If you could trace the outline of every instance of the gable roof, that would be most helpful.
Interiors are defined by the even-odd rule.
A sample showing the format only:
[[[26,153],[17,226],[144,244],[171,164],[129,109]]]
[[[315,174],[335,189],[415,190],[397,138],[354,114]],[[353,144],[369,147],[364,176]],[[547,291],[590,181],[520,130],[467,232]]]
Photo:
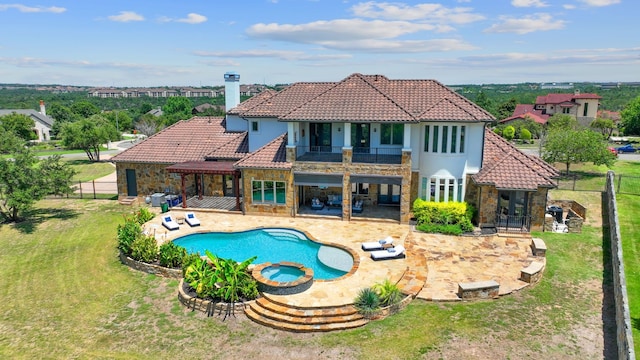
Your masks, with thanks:
[[[34,121],[39,122],[48,127],[48,128],[52,128],[54,120],[48,116],[41,113],[35,110],[29,109],[0,109],[0,116],[12,115],[12,113],[20,114],[28,116],[34,120]]]
[[[473,181],[477,184],[482,185],[492,185],[499,189],[520,190],[526,190],[535,191],[539,187],[545,187],[552,188],[558,186],[554,178],[559,177],[559,172],[550,165],[538,157],[524,153],[495,133],[489,129],[486,128],[482,168],[478,173],[472,176]]]
[[[287,134],[284,133],[262,147],[238,161],[234,164],[236,168],[251,168],[274,169],[291,169],[292,163],[286,161],[286,154]]]
[[[543,105],[544,104],[559,104],[567,102],[574,102],[575,99],[602,99],[599,95],[591,93],[555,93],[539,96],[536,99],[535,104]]]
[[[337,83],[296,83],[263,101],[251,104],[251,108],[245,109],[236,108],[237,114],[244,117],[277,117],[280,121],[323,122],[389,122],[416,123],[422,121],[456,121],[487,122],[495,119],[491,114],[435,80],[391,80],[381,75],[364,75],[355,73]]]
[[[270,98],[276,94],[276,91],[268,89],[242,102],[237,106],[231,109],[227,109],[227,114],[232,115],[242,114],[244,115],[247,111],[256,106],[265,100]]]
[[[501,120],[498,122],[503,123],[519,119],[524,119],[528,118],[534,121],[543,125],[545,124],[550,116],[546,114],[543,114],[541,110],[535,110],[534,105],[528,104],[517,104],[512,116]]]
[[[226,132],[224,118],[216,117],[194,117],[188,120],[180,121],[147,138],[138,144],[112,157],[111,161],[118,162],[155,163],[172,164],[189,161],[201,161],[211,153],[227,147],[225,154],[242,153],[241,140],[242,134],[235,132]]]

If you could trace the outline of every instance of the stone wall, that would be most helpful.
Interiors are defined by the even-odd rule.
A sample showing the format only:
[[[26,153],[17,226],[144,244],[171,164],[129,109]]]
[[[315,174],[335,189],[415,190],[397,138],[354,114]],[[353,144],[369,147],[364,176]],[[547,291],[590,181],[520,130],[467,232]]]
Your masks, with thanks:
[[[581,233],[582,226],[586,217],[586,208],[582,205],[573,200],[550,200],[548,203],[548,207],[553,205],[561,207],[563,210],[563,216],[565,220],[565,224],[567,225],[569,233]],[[545,227],[545,231],[547,231],[547,227]]]
[[[269,215],[293,216],[296,201],[295,196],[295,190],[293,182],[293,171],[286,169],[242,169],[243,211],[248,214]],[[284,181],[285,185],[286,197],[285,204],[273,204],[253,203],[252,188],[252,180]]]
[[[487,226],[491,227],[495,226],[495,219],[497,208],[498,194],[498,190],[493,186],[479,186],[479,198],[477,207],[478,211],[478,226],[483,227]]]
[[[478,186],[472,182],[467,184],[467,190],[465,200],[478,209],[478,223],[480,227],[490,227],[495,226],[495,219],[498,202],[498,189],[493,186]],[[548,189],[539,187],[536,192],[530,192],[528,200],[529,202],[529,210],[531,217],[530,231],[542,231],[544,228],[546,205]],[[476,204],[473,201],[474,199],[478,199]]]
[[[159,265],[146,263],[135,260],[125,255],[121,252],[119,256],[122,263],[136,270],[151,274],[153,274],[168,278],[182,279],[183,277],[181,269],[175,269],[164,267]]]
[[[544,227],[546,207],[547,207],[547,202],[548,188],[538,187],[538,191],[529,194],[529,206],[531,218],[530,231],[543,231]]]
[[[612,270],[613,274],[616,325],[617,331],[618,359],[627,360],[634,360],[635,356],[628,296],[626,286],[626,281],[623,258],[620,229],[620,225],[618,219],[618,211],[615,190],[615,175],[613,171],[608,171],[606,181],[606,204],[608,215],[610,233]]]
[[[179,174],[170,174],[166,169],[170,164],[132,163],[116,162],[117,184],[119,198],[127,197],[127,186],[126,169],[135,169],[138,198],[143,202],[145,197],[155,193],[164,193],[168,188],[170,193],[181,194],[181,179]],[[185,183],[188,194],[195,194],[195,175],[190,175],[185,177]]]

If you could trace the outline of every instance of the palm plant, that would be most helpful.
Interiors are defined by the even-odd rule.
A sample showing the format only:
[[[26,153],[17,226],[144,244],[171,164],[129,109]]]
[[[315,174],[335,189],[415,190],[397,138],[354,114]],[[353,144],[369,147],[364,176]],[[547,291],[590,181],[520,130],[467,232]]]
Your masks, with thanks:
[[[381,302],[381,306],[392,306],[396,305],[401,301],[402,297],[402,293],[396,284],[392,283],[388,278],[381,283],[375,284],[372,288],[378,295]]]
[[[377,293],[371,288],[362,288],[359,292],[354,302],[354,305],[359,312],[366,318],[370,319],[378,313],[380,306],[380,299]]]

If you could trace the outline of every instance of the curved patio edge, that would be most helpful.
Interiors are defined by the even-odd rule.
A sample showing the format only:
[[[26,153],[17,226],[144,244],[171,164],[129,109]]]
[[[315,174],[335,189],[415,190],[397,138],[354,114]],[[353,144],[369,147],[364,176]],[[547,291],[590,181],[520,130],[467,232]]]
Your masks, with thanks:
[[[159,265],[146,263],[135,260],[121,252],[119,254],[120,261],[125,265],[135,270],[168,278],[181,279],[183,278],[182,269],[177,269],[167,268]]]
[[[184,280],[181,280],[178,287],[178,298],[179,302],[188,308],[188,309],[197,310],[204,313],[208,316],[222,315],[224,314],[225,316],[229,314],[238,315],[245,313],[245,307],[249,306],[254,300],[246,302],[237,303],[232,306],[228,303],[216,302],[191,296],[184,291]]]

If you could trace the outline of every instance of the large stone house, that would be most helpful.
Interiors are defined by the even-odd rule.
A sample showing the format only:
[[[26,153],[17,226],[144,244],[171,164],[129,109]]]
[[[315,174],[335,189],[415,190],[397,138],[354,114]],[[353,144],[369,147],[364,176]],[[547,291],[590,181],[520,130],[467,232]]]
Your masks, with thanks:
[[[177,123],[113,158],[117,168],[119,196],[145,196],[158,192],[170,192],[183,195],[185,208],[196,206],[203,197],[235,197],[235,205],[245,213],[297,216],[317,201],[337,209],[343,220],[366,215],[368,209],[384,208],[391,218],[402,223],[410,222],[412,202],[417,198],[433,201],[468,201],[478,208],[480,226],[525,230],[542,229],[548,188],[555,187],[556,170],[539,159],[522,153],[485,129],[494,118],[486,111],[434,80],[392,80],[380,75],[354,74],[338,82],[318,82],[296,83],[278,92],[265,91],[241,103],[230,98],[226,118],[197,117]],[[238,93],[239,74],[226,74],[226,94]],[[355,202],[363,204],[364,213],[353,211]]]
[[[499,123],[507,123],[522,119],[529,119],[541,124],[545,125],[549,117],[557,113],[569,115],[573,117],[583,126],[589,126],[593,120],[597,118],[600,96],[592,93],[582,93],[576,89],[573,94],[569,93],[553,93],[537,97],[534,104],[518,104],[510,117],[500,120]]]

